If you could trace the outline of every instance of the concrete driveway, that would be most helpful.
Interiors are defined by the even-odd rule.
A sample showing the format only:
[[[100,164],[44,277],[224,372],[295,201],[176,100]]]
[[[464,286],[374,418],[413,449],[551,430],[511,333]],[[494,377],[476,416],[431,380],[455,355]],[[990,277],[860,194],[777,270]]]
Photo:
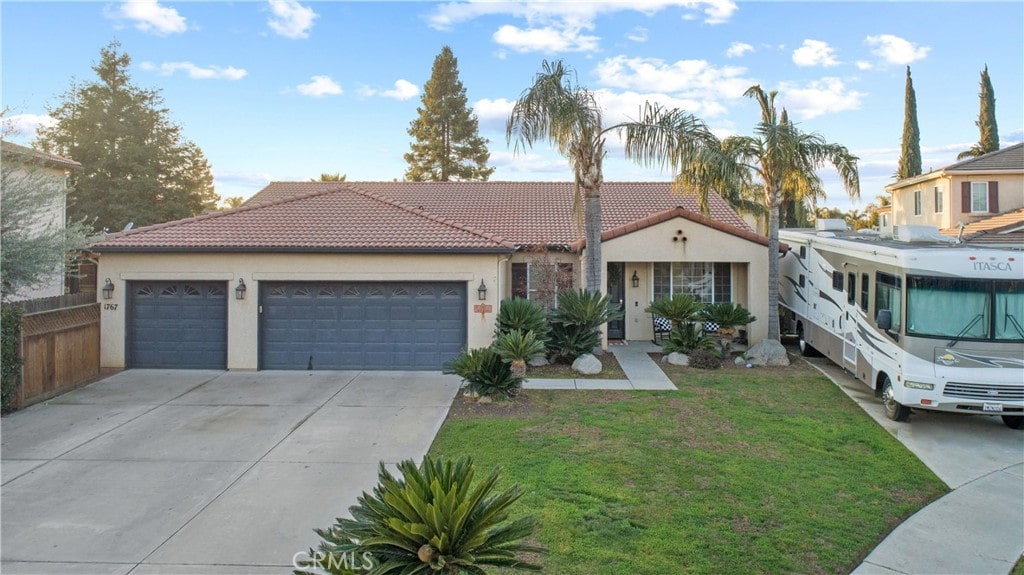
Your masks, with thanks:
[[[2,419],[2,573],[181,574],[289,573],[293,555],[319,543],[313,527],[326,527],[375,484],[378,462],[394,463],[408,457],[418,461],[427,451],[459,387],[458,377],[420,372],[249,372],[130,370]]]

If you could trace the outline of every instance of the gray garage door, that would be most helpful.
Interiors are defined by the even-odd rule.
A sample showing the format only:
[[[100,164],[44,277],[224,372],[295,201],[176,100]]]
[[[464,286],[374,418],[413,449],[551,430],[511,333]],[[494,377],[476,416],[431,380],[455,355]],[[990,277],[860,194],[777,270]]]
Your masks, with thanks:
[[[133,281],[128,283],[127,366],[135,368],[170,368],[225,369],[227,350],[227,282],[167,282]]]
[[[457,355],[466,343],[466,283],[398,282],[343,282],[325,283],[293,282],[283,283],[261,282],[259,287],[261,308],[260,357],[262,369],[364,369],[437,370],[449,359]]]

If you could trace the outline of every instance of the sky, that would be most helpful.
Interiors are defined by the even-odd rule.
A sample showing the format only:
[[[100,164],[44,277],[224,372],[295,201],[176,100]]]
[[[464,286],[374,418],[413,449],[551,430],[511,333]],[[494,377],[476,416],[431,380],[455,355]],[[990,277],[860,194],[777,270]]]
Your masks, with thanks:
[[[753,133],[760,108],[742,93],[754,83],[779,92],[777,102],[804,131],[817,133],[859,155],[861,199],[852,203],[831,168],[821,171],[830,207],[863,209],[892,182],[900,151],[906,70],[910,66],[916,92],[924,171],[942,168],[978,140],[979,79],[987,64],[994,88],[1001,145],[1024,141],[1024,2],[735,2],[731,0],[628,0],[589,2],[346,2],[286,0],[218,2],[145,0],[100,2],[25,2],[0,0],[3,106],[20,134],[13,140],[28,144],[71,83],[92,81],[101,48],[116,40],[132,59],[130,72],[135,85],[160,90],[172,120],[204,151],[212,166],[218,195],[251,197],[270,181],[309,180],[325,172],[346,174],[349,181],[402,180],[411,138],[406,130],[415,118],[434,58],[445,44],[452,49],[482,136],[488,139],[494,180],[572,181],[569,163],[544,143],[518,152],[505,141],[505,121],[516,99],[527,89],[544,61],[560,59],[577,72],[579,83],[594,92],[605,111],[606,125],[637,117],[644,101],[681,108],[703,119],[719,136]],[[620,142],[611,134],[604,166],[605,181],[669,180],[673,174],[625,161]]]

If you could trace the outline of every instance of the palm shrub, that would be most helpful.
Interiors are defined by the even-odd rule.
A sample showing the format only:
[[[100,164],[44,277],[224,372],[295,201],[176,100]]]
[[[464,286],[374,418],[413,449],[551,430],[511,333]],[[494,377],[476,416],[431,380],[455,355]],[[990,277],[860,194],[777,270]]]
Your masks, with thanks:
[[[545,353],[546,349],[545,344],[537,339],[533,331],[522,331],[518,328],[498,335],[492,347],[504,363],[509,363],[512,376],[520,380],[526,377],[526,362]]]
[[[756,317],[740,305],[728,302],[707,305],[701,314],[705,321],[716,323],[719,327],[717,332],[721,339],[723,352],[728,352],[732,342],[736,335],[738,326],[743,326],[756,321]]]
[[[675,353],[689,354],[696,350],[713,350],[716,346],[715,340],[703,334],[701,329],[698,325],[691,322],[683,324],[672,330],[669,334],[667,339],[662,345],[662,350],[664,354]]]
[[[549,333],[549,327],[545,310],[533,301],[521,298],[508,298],[500,302],[498,315],[496,321],[496,336],[515,330],[519,330],[525,333],[532,331],[536,339],[545,344]]]
[[[584,354],[589,353],[601,343],[600,325],[623,317],[623,312],[605,295],[580,289],[581,290],[567,290],[559,294],[558,308],[552,311],[549,317],[551,332],[548,344],[549,351],[558,358],[571,361]]]
[[[522,384],[522,379],[514,376],[509,366],[492,347],[470,350],[445,363],[442,373],[459,375],[467,384],[468,390],[483,396],[494,396],[500,394],[512,397],[518,394]]]
[[[518,560],[517,554],[544,551],[522,542],[533,534],[538,524],[536,516],[527,516],[511,519],[510,508],[525,492],[517,485],[495,494],[499,473],[496,468],[485,479],[474,484],[475,469],[471,458],[467,456],[454,461],[427,455],[419,467],[410,459],[397,464],[401,479],[392,475],[382,462],[379,467],[379,483],[370,494],[364,492],[356,505],[349,508],[352,518],[338,518],[330,528],[314,530],[322,539],[318,552],[310,550],[310,557],[325,557],[320,563],[331,573],[349,575],[344,566],[334,570],[331,565],[342,565],[351,557],[368,557],[373,565],[367,572],[371,575],[485,574],[484,566],[539,571],[541,567]]]
[[[674,295],[657,297],[644,311],[667,319],[671,321],[673,329],[677,328],[687,323],[697,320],[706,305],[691,295],[683,294],[672,294]]]

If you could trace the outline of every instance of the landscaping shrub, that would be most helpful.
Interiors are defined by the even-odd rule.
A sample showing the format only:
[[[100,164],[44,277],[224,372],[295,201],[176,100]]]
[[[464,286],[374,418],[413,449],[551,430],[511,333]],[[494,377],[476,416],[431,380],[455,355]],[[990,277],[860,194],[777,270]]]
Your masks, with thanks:
[[[567,290],[559,294],[559,307],[550,313],[551,334],[548,343],[549,352],[557,359],[571,361],[584,354],[589,353],[601,343],[600,326],[609,321],[619,319],[624,315],[611,301],[608,296],[583,290]]]
[[[670,332],[666,340],[662,345],[662,352],[666,354],[675,352],[689,355],[692,352],[696,350],[713,350],[716,346],[714,339],[703,334],[701,328],[697,324],[689,323],[684,323]]]
[[[711,350],[703,349],[698,349],[689,354],[689,366],[698,369],[717,369],[722,366],[722,362],[718,355]]]
[[[704,304],[692,296],[684,294],[676,294],[669,296],[663,296],[658,298],[644,310],[644,311],[670,320],[674,329],[697,319],[704,308]]]
[[[496,336],[515,330],[519,330],[523,332],[533,332],[536,339],[542,343],[546,343],[548,339],[549,325],[545,310],[534,302],[523,298],[511,298],[500,301],[499,310],[496,321]]]
[[[22,309],[17,307],[3,307],[0,313],[0,356],[0,410],[5,413],[14,409],[15,393],[20,382],[20,376],[22,361],[19,352],[19,346],[22,317]]]
[[[477,393],[482,396],[493,396],[502,394],[512,398],[521,390],[522,380],[513,375],[509,364],[502,360],[498,353],[492,347],[475,349],[463,353],[446,363],[443,370],[444,374],[454,374],[460,376],[466,383],[469,391]]]
[[[543,342],[538,341],[533,331],[522,331],[517,328],[508,332],[500,334],[496,339],[493,345],[494,350],[504,362],[509,363],[513,377],[520,379],[526,378],[526,362],[545,353],[546,348]]]
[[[303,573],[318,573],[317,567],[337,575],[350,575],[353,557],[356,565],[363,566],[364,560],[372,565],[366,572],[377,574],[430,575],[484,574],[483,566],[497,566],[538,572],[541,567],[518,560],[517,553],[540,553],[541,549],[522,542],[533,535],[538,525],[537,517],[531,515],[510,520],[510,508],[525,492],[517,485],[499,493],[494,493],[499,475],[497,468],[482,481],[474,483],[475,469],[471,457],[462,457],[454,461],[427,455],[419,467],[410,459],[398,464],[399,477],[392,475],[382,462],[379,467],[379,483],[370,494],[364,492],[358,499],[358,504],[349,508],[352,518],[338,518],[330,528],[314,530],[323,539],[317,551],[309,550],[309,556],[322,559]]]

